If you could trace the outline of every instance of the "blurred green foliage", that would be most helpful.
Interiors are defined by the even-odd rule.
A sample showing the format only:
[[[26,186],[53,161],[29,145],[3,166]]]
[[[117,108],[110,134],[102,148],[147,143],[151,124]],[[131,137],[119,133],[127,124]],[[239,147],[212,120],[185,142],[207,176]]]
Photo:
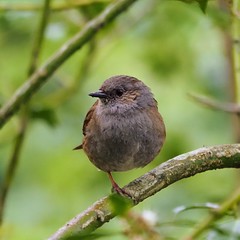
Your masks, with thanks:
[[[127,198],[123,198],[123,197],[117,194],[113,194],[111,195],[110,196],[110,203],[113,210],[114,214],[119,215],[124,215],[130,209],[132,205],[132,201],[131,200]]]
[[[216,2],[210,2],[205,16],[200,10],[198,4],[186,4],[179,1],[139,1],[109,27],[105,29],[94,39],[95,49],[92,57],[88,64],[88,73],[82,74],[82,67],[89,51],[87,46],[70,58],[54,75],[32,100],[30,105],[32,117],[15,177],[7,199],[4,225],[1,232],[5,239],[45,239],[76,214],[82,211],[99,198],[110,193],[110,186],[106,174],[98,171],[88,160],[82,151],[75,152],[71,150],[82,141],[81,129],[85,115],[94,101],[87,94],[97,89],[105,79],[113,75],[122,74],[132,75],[144,81],[152,90],[159,104],[159,108],[164,118],[167,130],[167,140],[163,150],[153,163],[144,168],[122,173],[114,174],[117,182],[123,185],[156,166],[161,162],[182,153],[204,146],[234,142],[230,116],[225,113],[212,111],[195,104],[187,96],[188,92],[201,93],[223,101],[229,99],[228,62],[225,54],[224,31],[229,28],[229,20],[227,14],[221,10]],[[0,104],[2,105],[26,79],[32,45],[40,15],[38,11],[0,11],[0,47],[1,51],[0,64]],[[137,206],[134,210],[140,212],[147,208],[157,213],[159,222],[166,222],[174,218],[173,209],[180,205],[203,204],[207,202],[220,202],[227,197],[237,183],[237,175],[235,170],[220,170],[200,174],[192,178],[180,181]],[[52,11],[46,32],[41,57],[41,64],[57,50],[68,39],[81,29],[85,22],[107,5],[98,3],[87,7],[63,11]],[[0,131],[0,179],[3,179],[18,127],[17,115]],[[115,219],[97,231],[101,235],[101,230],[106,239],[127,239],[121,233],[123,228],[119,224],[120,219]],[[160,234],[177,238],[190,230],[189,226],[179,228],[171,225],[167,227],[159,227]],[[205,216],[207,211],[195,210],[181,213],[182,221],[188,219],[194,222]],[[8,4],[20,3],[23,1],[8,1]],[[109,232],[109,238],[104,233]]]

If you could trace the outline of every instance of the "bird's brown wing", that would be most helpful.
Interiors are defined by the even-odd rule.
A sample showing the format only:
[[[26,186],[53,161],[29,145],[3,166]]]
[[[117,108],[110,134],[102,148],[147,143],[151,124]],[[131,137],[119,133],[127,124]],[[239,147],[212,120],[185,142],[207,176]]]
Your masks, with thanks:
[[[92,116],[95,110],[96,106],[98,102],[97,100],[90,109],[87,114],[84,121],[82,130],[84,137],[86,134],[86,130],[90,120],[92,119]],[[83,149],[81,148],[83,147],[81,143],[80,145],[74,148],[73,150],[78,150]]]
[[[82,130],[84,137],[86,134],[87,128],[91,119],[92,119],[92,116],[95,111],[97,103],[98,103],[98,100],[97,100],[90,109],[87,114],[84,121]]]

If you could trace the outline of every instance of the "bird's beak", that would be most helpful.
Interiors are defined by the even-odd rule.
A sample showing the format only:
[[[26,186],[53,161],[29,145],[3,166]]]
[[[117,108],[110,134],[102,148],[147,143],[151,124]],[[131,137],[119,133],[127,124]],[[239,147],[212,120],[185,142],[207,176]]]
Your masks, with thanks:
[[[88,96],[94,97],[103,98],[107,98],[107,94],[101,90],[98,91],[93,93],[88,94],[90,95]]]

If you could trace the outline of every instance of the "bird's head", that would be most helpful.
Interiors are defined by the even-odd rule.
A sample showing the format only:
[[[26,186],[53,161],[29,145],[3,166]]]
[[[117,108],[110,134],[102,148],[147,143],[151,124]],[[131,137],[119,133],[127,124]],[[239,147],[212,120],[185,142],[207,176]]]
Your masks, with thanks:
[[[90,93],[89,96],[96,97],[100,99],[100,103],[105,107],[113,107],[113,111],[116,107],[117,109],[121,108],[126,110],[133,108],[143,108],[151,106],[156,105],[156,103],[150,90],[143,82],[133,77],[128,76],[124,75],[117,75],[119,76],[114,76],[106,80],[101,87],[97,92]]]

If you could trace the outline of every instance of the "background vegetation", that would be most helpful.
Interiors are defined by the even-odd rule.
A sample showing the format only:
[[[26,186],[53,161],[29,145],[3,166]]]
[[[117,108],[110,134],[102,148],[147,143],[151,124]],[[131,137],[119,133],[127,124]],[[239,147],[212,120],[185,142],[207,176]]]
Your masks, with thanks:
[[[234,50],[231,39],[236,32],[235,26],[238,22],[238,16],[229,11],[229,7],[225,1],[209,1],[205,15],[196,1],[189,4],[178,1],[156,0],[138,1],[112,23],[104,28],[101,32],[63,64],[27,105],[4,126],[0,133],[0,180],[7,193],[6,201],[2,198],[3,223],[0,234],[3,239],[46,239],[68,220],[100,198],[110,193],[110,186],[106,174],[98,171],[88,160],[84,153],[72,151],[73,147],[81,143],[82,137],[81,129],[85,115],[94,101],[87,94],[98,89],[104,80],[113,75],[124,74],[134,76],[142,80],[152,89],[166,124],[167,132],[167,140],[161,154],[145,168],[114,174],[116,181],[122,186],[166,160],[182,153],[204,146],[236,142],[240,139],[238,119],[233,115],[220,111],[213,111],[198,104],[189,97],[188,93],[195,93],[207,96],[220,102],[237,101],[237,80],[233,76],[234,65],[232,61]],[[24,83],[29,75],[64,44],[69,39],[82,29],[84,25],[102,11],[112,1],[56,1],[2,1],[0,3],[0,100],[1,106],[12,96],[15,90]],[[136,222],[145,221],[152,226],[159,236],[169,239],[178,239],[191,233],[193,226],[208,215],[207,202],[219,204],[227,199],[239,183],[239,172],[235,170],[226,169],[202,173],[192,178],[180,181],[140,204],[130,213],[132,218],[136,217]],[[239,211],[236,207],[234,213],[235,217],[227,215],[215,224],[210,230],[203,233],[203,239],[240,239],[240,228]],[[136,236],[134,224],[127,217],[115,219],[97,231],[94,239],[100,236],[104,239],[132,239]],[[12,167],[8,168],[11,158],[16,160]],[[175,210],[181,206],[185,210],[177,214]],[[205,208],[190,208],[197,205]],[[41,36],[41,26],[44,34]],[[45,3],[45,16],[43,9]],[[52,9],[46,14],[48,8]]]

